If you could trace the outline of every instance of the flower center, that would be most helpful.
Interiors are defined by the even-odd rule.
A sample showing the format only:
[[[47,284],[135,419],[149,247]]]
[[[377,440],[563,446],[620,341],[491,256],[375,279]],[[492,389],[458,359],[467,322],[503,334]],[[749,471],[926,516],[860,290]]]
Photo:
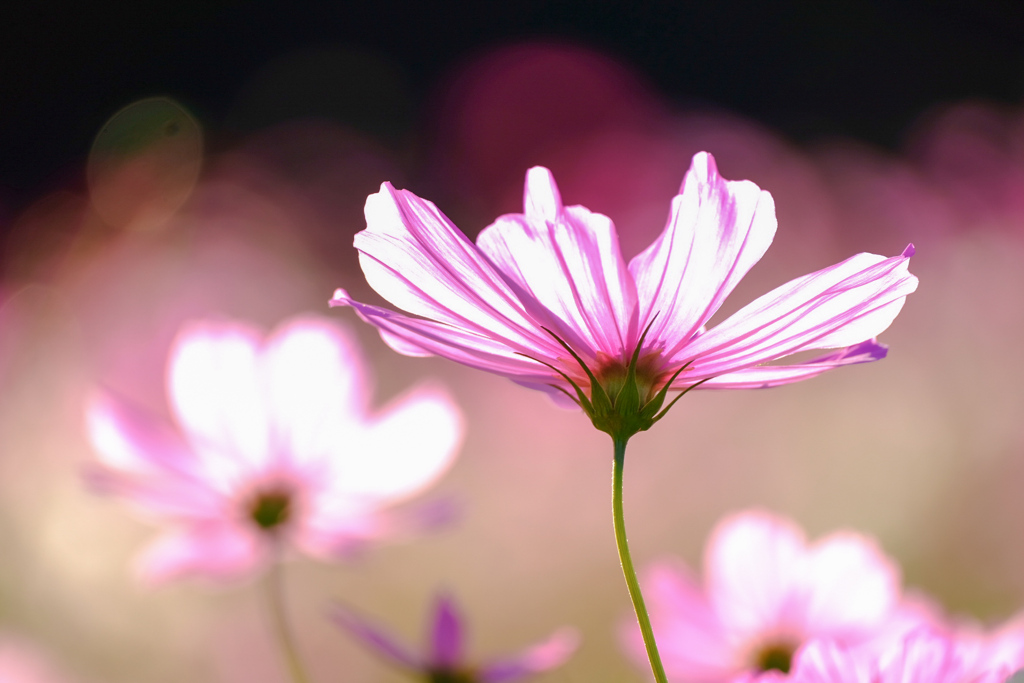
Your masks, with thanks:
[[[277,487],[260,491],[253,498],[249,507],[249,518],[261,529],[269,532],[277,529],[288,522],[292,512],[292,492],[284,487]]]
[[[424,678],[429,683],[474,683],[477,679],[471,671],[455,669],[440,668],[426,670]]]
[[[792,663],[793,654],[796,648],[792,644],[786,643],[773,643],[762,648],[756,653],[755,660],[755,667],[760,671],[778,670],[783,673],[789,673]]]
[[[666,373],[659,371],[661,356],[656,352],[651,352],[638,357],[635,369],[634,383],[639,395],[641,405],[648,403],[656,395],[659,388],[667,378]],[[616,358],[607,357],[600,358],[594,374],[598,381],[605,390],[609,396],[618,396],[628,379],[629,369],[628,363]]]

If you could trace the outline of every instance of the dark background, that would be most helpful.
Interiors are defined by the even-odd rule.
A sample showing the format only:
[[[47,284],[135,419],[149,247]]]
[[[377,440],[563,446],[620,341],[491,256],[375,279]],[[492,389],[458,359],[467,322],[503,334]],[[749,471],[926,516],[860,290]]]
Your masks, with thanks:
[[[799,143],[841,135],[897,151],[912,124],[939,104],[973,98],[1016,105],[1024,91],[1024,3],[1008,0],[905,2],[836,1],[832,2],[549,2],[520,0],[499,3],[339,2],[285,4],[257,2],[82,3],[72,6],[29,4],[7,11],[0,30],[3,71],[0,77],[0,225],[30,201],[51,188],[77,183],[93,136],[110,114],[133,100],[152,95],[169,95],[191,108],[206,128],[210,147],[226,146],[251,123],[229,117],[239,89],[255,71],[280,55],[319,45],[346,46],[384,57],[401,72],[410,92],[402,111],[386,112],[352,106],[327,106],[330,115],[372,132],[387,117],[389,130],[420,126],[422,106],[445,73],[495,45],[523,40],[561,40],[597,49],[638,70],[670,103],[724,108],[765,123]],[[315,97],[283,104],[282,116],[322,108]]]

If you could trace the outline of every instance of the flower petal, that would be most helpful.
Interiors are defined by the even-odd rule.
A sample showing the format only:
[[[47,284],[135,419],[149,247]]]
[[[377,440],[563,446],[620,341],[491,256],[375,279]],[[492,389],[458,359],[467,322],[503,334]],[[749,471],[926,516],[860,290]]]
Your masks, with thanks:
[[[901,308],[907,296],[917,288],[917,278],[906,272],[913,249],[909,247],[902,255],[890,258],[863,253],[825,269],[796,279],[762,296],[698,338],[680,351],[674,362],[695,361],[680,383],[734,372],[808,349],[851,346],[872,338],[888,327]]]
[[[137,570],[145,583],[156,584],[184,576],[200,576],[216,579],[233,579],[252,571],[267,559],[267,551],[262,542],[246,529],[225,523],[213,523],[192,526],[182,530],[167,533],[148,547],[137,563]]]
[[[628,356],[638,336],[636,320],[630,322],[637,303],[635,287],[623,260],[614,226],[609,218],[577,206],[564,208],[550,170],[537,166],[528,171],[524,201],[525,213],[504,215],[481,232],[477,240],[478,247],[501,272],[535,321],[556,332],[585,358],[595,359],[598,352],[618,356]]]
[[[200,322],[185,327],[179,334],[172,349],[167,381],[170,404],[195,452],[203,459],[210,480],[219,480],[225,488],[231,487],[252,472],[265,467],[271,454],[268,409],[264,402],[264,392],[258,367],[260,336],[255,331],[241,325]]]
[[[714,528],[705,553],[705,578],[711,603],[727,631],[743,637],[752,637],[761,632],[778,629],[788,617],[791,589],[803,570],[805,539],[801,529],[791,522],[762,511],[746,511],[725,518]]]
[[[555,632],[546,640],[530,647],[514,657],[507,659],[495,660],[482,666],[478,672],[478,679],[483,683],[510,683],[535,673],[546,671],[562,665],[569,659],[579,646],[580,638],[579,632],[571,627],[563,627]]]
[[[870,668],[863,660],[855,657],[846,649],[827,639],[814,639],[799,648],[794,657],[793,669],[790,678],[795,683],[872,683]]]
[[[966,676],[963,665],[957,656],[954,642],[947,637],[922,629],[909,635],[875,678],[878,683],[961,683],[971,679]]]
[[[165,471],[194,475],[195,458],[178,434],[167,425],[163,425],[155,416],[149,415],[126,401],[107,394],[97,393],[88,400],[86,410],[86,428],[92,445],[103,464],[111,468],[127,472],[150,473]]]
[[[763,255],[773,240],[777,224],[772,196],[749,181],[726,181],[719,174],[713,157],[706,152],[694,156],[678,195],[673,199],[668,224],[659,238],[630,262],[629,269],[635,279],[640,303],[639,320],[643,327],[656,316],[648,340],[666,342],[665,354],[669,357],[707,322],[740,280]]]
[[[348,558],[371,547],[376,540],[387,539],[392,542],[407,540],[448,525],[459,515],[459,506],[449,499],[443,498],[393,510],[381,510],[355,507],[351,499],[335,498],[330,506],[321,501],[316,511],[305,518],[301,526],[294,534],[295,543],[309,554],[325,558]]]
[[[440,595],[436,600],[430,632],[430,652],[429,663],[432,668],[454,671],[463,665],[463,634],[461,620],[452,598],[447,595]]]
[[[714,377],[699,386],[702,388],[714,389],[765,388],[794,382],[813,377],[835,368],[855,364],[870,362],[884,358],[887,354],[888,347],[872,339],[856,345],[844,348],[803,363],[784,365],[757,366]]]
[[[330,451],[330,482],[325,482],[324,496],[347,496],[374,501],[393,502],[410,496],[433,484],[452,464],[462,440],[464,428],[460,411],[447,393],[438,387],[421,386],[403,395],[382,410],[380,415],[360,428],[338,433]]]
[[[364,374],[365,363],[354,341],[348,333],[326,320],[310,316],[305,316],[290,321],[277,329],[261,354],[260,363],[269,415],[273,425],[272,435],[274,450],[298,465],[327,461],[336,452],[348,433],[361,428],[370,389],[368,381]]]
[[[446,324],[411,317],[385,309],[352,300],[344,290],[336,290],[330,306],[351,306],[362,319],[378,328],[382,338],[391,348],[404,355],[419,356],[437,355],[466,365],[512,378],[524,378],[542,383],[554,381],[550,370],[525,355],[518,354],[501,340],[478,334]],[[546,358],[548,353],[547,348],[525,353],[533,357]]]
[[[870,636],[882,627],[898,604],[900,595],[900,572],[894,562],[886,556],[872,539],[852,532],[836,532],[818,541],[808,549],[806,557],[806,572],[799,588],[806,632],[852,641]]]
[[[84,474],[91,487],[98,492],[123,498],[147,515],[196,518],[216,517],[224,498],[206,483],[197,467],[196,459],[177,435],[153,416],[145,413],[129,403],[109,395],[97,394],[88,403],[86,413],[87,430],[93,446],[99,456],[100,463],[88,466]]]
[[[388,183],[384,183],[379,192],[368,197],[365,209],[367,228],[356,234],[354,241],[367,282],[385,299],[409,313],[502,340],[515,349],[533,348],[537,340],[536,329],[525,313],[523,307],[502,276],[484,256],[432,203],[404,190],[396,190]]]
[[[415,671],[420,671],[426,665],[405,646],[376,624],[364,618],[351,609],[340,605],[331,610],[331,619],[337,625],[377,654],[397,665]]]

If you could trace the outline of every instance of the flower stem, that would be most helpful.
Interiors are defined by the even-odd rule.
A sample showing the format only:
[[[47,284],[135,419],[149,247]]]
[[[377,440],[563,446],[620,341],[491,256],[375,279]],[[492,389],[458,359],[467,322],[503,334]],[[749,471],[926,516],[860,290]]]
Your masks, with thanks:
[[[267,575],[265,585],[271,621],[277,639],[287,664],[293,683],[310,683],[297,651],[289,626],[284,604],[284,599],[281,563],[280,559],[276,558],[271,562]]]
[[[667,679],[656,644],[653,631],[633,564],[627,542],[623,511],[623,475],[624,461],[627,439],[614,438],[613,501],[613,513],[615,536],[620,562],[630,597],[632,601],[656,683],[667,683]]]

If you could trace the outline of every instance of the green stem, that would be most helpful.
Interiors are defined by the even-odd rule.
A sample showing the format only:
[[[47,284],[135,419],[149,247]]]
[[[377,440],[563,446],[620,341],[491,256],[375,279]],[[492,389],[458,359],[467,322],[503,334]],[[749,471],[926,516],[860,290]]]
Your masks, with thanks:
[[[306,674],[293,639],[285,610],[281,564],[281,560],[275,557],[272,561],[268,570],[265,584],[271,621],[277,639],[285,658],[293,683],[309,683],[309,679]]]
[[[656,683],[667,683],[667,679],[656,644],[653,631],[633,564],[627,542],[623,511],[623,473],[625,452],[627,439],[614,439],[613,502],[613,512],[615,536],[620,562],[630,597],[632,601]]]

